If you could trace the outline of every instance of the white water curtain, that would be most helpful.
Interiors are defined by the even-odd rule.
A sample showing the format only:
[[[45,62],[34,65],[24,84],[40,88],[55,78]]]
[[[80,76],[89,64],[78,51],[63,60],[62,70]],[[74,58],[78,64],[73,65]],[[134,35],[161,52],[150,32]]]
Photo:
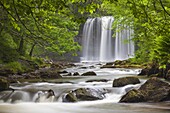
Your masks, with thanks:
[[[114,22],[114,18],[111,16],[104,16],[106,17],[97,18],[93,18],[87,19],[86,23],[84,24],[83,33],[83,48],[81,60],[83,62],[110,62],[116,60],[122,60],[127,59],[133,56],[134,54],[134,43],[133,43],[131,35],[133,34],[133,30],[131,29],[127,26],[125,26],[126,29],[121,30],[118,32],[117,30],[115,31],[112,30],[112,23]],[[111,34],[116,33],[116,38],[113,38]]]

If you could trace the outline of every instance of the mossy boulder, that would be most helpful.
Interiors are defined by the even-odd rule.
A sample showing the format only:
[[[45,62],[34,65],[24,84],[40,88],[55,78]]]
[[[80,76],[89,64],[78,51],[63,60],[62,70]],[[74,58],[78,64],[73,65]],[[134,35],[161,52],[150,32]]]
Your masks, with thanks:
[[[99,68],[117,68],[113,65],[104,65]]]
[[[124,65],[130,63],[130,61],[128,60],[116,60],[114,63],[114,65]]]
[[[0,91],[4,90],[9,89],[9,84],[10,86],[9,82],[6,77],[0,77]]]
[[[102,68],[115,68],[114,63],[115,62],[109,62],[104,65],[100,67]]]
[[[135,77],[121,77],[123,78],[114,79],[113,83],[113,87],[122,87],[126,85],[132,84],[136,84],[140,83],[139,79]]]
[[[82,76],[96,76],[97,74],[95,72],[91,71],[87,72],[86,72],[81,75]]]
[[[65,61],[61,62],[52,62],[51,64],[51,68],[59,69],[63,69],[73,67],[77,66],[75,64],[68,62],[63,62]]]
[[[145,101],[145,97],[144,94],[139,90],[133,89],[128,92],[127,93],[127,94],[122,97],[120,101],[121,102],[126,102],[130,103],[139,102],[144,102]]]
[[[157,77],[165,78],[166,80],[170,80],[170,76],[169,78],[170,74],[169,76],[170,71],[169,73],[170,67],[170,63],[167,63],[164,68],[164,65],[162,68],[159,64],[155,63],[151,63],[153,64],[148,64],[147,67],[146,66],[143,70],[142,68],[141,72],[137,75],[141,76],[146,75],[150,77],[156,76]]]
[[[145,68],[141,70],[141,71],[138,75],[140,76],[147,75],[149,70],[148,68]]]
[[[104,99],[105,95],[104,94],[106,93],[105,90],[94,89],[90,88],[78,88],[78,89],[70,91],[63,96],[63,102],[73,102],[84,101],[88,101],[99,100]]]
[[[163,81],[155,77],[152,78],[148,80],[137,90],[133,89],[128,92],[121,98],[120,102],[129,102],[127,103],[134,102],[157,102],[166,101],[170,100],[170,87],[169,83]]]
[[[54,70],[51,68],[47,69],[43,69],[36,73],[36,75],[40,77],[41,78],[46,78],[44,79],[52,78],[56,79],[57,78],[61,78],[63,77],[59,74],[57,70]]]

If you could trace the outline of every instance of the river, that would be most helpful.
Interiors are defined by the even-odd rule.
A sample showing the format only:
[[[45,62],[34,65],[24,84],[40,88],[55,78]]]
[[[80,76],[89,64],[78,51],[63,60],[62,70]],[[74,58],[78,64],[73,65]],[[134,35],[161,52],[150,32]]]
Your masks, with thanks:
[[[50,82],[32,83],[23,83],[11,84],[11,88],[17,89],[14,92],[10,91],[5,91],[0,93],[0,113],[152,113],[150,112],[159,113],[170,113],[170,102],[148,103],[135,103],[131,104],[125,103],[118,103],[122,95],[126,94],[126,89],[132,87],[137,88],[147,80],[140,79],[141,83],[134,85],[128,85],[123,87],[115,88],[112,87],[112,81],[116,78],[127,76],[136,76],[140,71],[140,69],[112,69],[106,68],[100,69],[101,64],[85,63],[83,64],[78,62],[76,67],[65,69],[67,71],[72,73],[77,72],[81,74],[88,71],[93,71],[97,73],[97,76],[89,76],[83,77],[79,76],[73,77],[64,76],[64,74],[62,79],[53,80],[49,83]],[[62,102],[62,98],[65,93],[76,88],[91,88],[98,89],[105,88],[111,91],[105,95],[105,99],[101,100],[93,101],[87,101],[72,103],[66,103]],[[45,93],[41,92],[50,89],[54,90],[55,97],[45,98]],[[95,79],[104,79],[108,81],[104,82],[86,82],[86,81]],[[39,98],[38,102],[34,102],[38,99]],[[40,97],[39,94],[43,94]]]

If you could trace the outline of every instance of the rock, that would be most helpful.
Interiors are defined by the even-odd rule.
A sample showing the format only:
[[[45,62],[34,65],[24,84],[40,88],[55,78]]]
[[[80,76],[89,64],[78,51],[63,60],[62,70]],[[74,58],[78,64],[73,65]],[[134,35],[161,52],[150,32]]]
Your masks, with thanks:
[[[101,66],[101,68],[115,68],[114,63],[113,62],[109,62],[109,63],[104,64],[106,65]]]
[[[131,86],[133,87],[128,87],[124,90],[127,92],[128,92],[136,87]]]
[[[125,95],[121,98],[120,102],[132,103],[139,102],[144,102],[145,100],[145,96],[144,98],[143,92],[142,94],[139,90],[134,89],[130,90],[130,91],[125,94],[127,95]]]
[[[0,77],[0,91],[2,91],[8,89],[9,89],[9,82],[6,77]]]
[[[83,67],[85,66],[78,68],[80,69],[88,69],[88,67]]]
[[[166,79],[166,80],[170,80],[170,71],[169,73],[170,67],[170,63],[167,63],[166,66],[166,68],[160,68],[159,70],[158,77],[162,77]]]
[[[142,69],[140,73],[138,75],[140,76],[147,75],[149,70],[147,68],[143,68],[145,69]]]
[[[151,67],[148,71],[147,75],[149,76],[155,74],[159,73],[159,67]]]
[[[35,75],[35,73],[25,73],[23,74],[22,75],[22,79],[24,77],[26,79],[40,79],[40,76]]]
[[[44,79],[53,78],[61,78],[63,77],[59,74],[58,73],[57,71],[53,70],[44,70],[40,71],[39,73],[37,73],[40,77],[41,78],[46,78]]]
[[[113,87],[120,87],[131,84],[136,84],[140,83],[139,79],[135,77],[124,77],[116,79],[113,81]]]
[[[131,90],[127,93],[121,98],[120,102],[157,102],[166,101],[170,100],[170,85],[166,82],[162,81],[159,79],[155,77],[152,77],[152,78],[146,81],[138,90],[134,89]]]
[[[80,69],[91,69],[96,67],[92,65],[90,66],[84,66],[78,68]]]
[[[148,76],[158,74],[160,70],[159,69],[159,68],[158,64],[154,63],[153,63],[149,65],[145,68],[140,71],[142,72],[137,75],[147,75]]]
[[[75,64],[67,62],[64,62],[60,61],[62,62],[59,61],[57,62],[52,62],[51,64],[51,68],[59,69],[63,69],[72,67],[77,66]]]
[[[103,65],[103,66],[99,68],[115,68],[115,66],[113,65]]]
[[[95,89],[89,88],[78,88],[78,89],[71,91],[64,95],[63,100],[63,102],[71,102],[86,101],[99,100],[104,99],[105,95],[103,95],[107,92],[104,90]]]
[[[87,72],[86,72],[81,75],[83,76],[96,76],[97,74],[95,72],[91,71]]]
[[[69,73],[65,70],[61,70],[63,71],[58,71],[59,74],[64,74]]]
[[[130,63],[130,61],[128,60],[116,60],[114,63],[114,65],[125,65]]]
[[[77,72],[73,73],[73,76],[77,76],[81,75]]]
[[[114,65],[114,62],[109,62],[107,63],[105,64],[107,65]]]
[[[130,59],[126,60],[116,60],[113,64],[112,68],[139,68],[143,67],[143,66],[136,63],[132,63]]]
[[[0,66],[0,76],[2,76],[6,77],[15,73],[13,71],[12,69],[5,68],[1,68]]]
[[[55,94],[53,90],[51,89],[48,90],[44,92],[42,91],[38,92],[38,96],[35,101],[36,102],[51,102],[55,101]]]
[[[92,80],[88,80],[85,82],[108,82],[110,80],[104,79],[96,79]]]
[[[63,75],[64,76],[72,76],[72,72],[71,74],[70,72]]]
[[[170,70],[170,64],[168,63],[167,63],[165,68],[159,68],[160,66],[158,64],[154,63],[151,64],[146,67],[147,68],[142,69],[140,73],[138,74],[139,76],[146,75],[150,77],[153,77],[153,75],[157,77],[161,77],[167,79],[168,81],[168,70]]]

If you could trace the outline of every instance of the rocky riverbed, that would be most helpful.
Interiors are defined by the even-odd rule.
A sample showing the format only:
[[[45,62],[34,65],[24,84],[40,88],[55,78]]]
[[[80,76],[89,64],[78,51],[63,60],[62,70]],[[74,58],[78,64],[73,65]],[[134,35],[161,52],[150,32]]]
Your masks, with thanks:
[[[166,113],[169,109],[169,99],[170,94],[169,87],[169,83],[165,82],[165,81],[155,77],[150,79],[142,79],[137,76],[140,73],[141,69],[133,68],[100,68],[105,64],[85,63],[76,63],[69,68],[65,68],[58,70],[53,67],[47,68],[43,68],[34,72],[29,73],[34,78],[24,78],[25,79],[16,78],[16,81],[12,82],[8,84],[7,80],[4,81],[7,87],[0,92],[0,103],[1,112],[12,112],[8,109],[2,108],[2,106],[10,107],[12,111],[21,112],[23,110],[16,107],[19,106],[27,109],[32,106],[38,106],[33,110],[28,111],[28,113],[40,112],[47,111],[51,111],[55,113],[57,112],[64,113],[66,112],[71,113],[84,113],[89,110],[93,110],[100,113],[104,111],[108,113],[115,112],[125,113],[127,108],[131,107],[131,110],[127,111],[130,113],[148,113],[152,110],[156,113]],[[132,107],[130,103],[136,103],[136,107]],[[37,79],[34,79],[35,75],[36,76],[39,75]],[[57,109],[53,109],[53,105],[55,105]],[[145,102],[145,107],[143,106],[143,102]],[[42,106],[47,106],[42,109],[41,110]],[[12,105],[8,103],[15,103]]]

